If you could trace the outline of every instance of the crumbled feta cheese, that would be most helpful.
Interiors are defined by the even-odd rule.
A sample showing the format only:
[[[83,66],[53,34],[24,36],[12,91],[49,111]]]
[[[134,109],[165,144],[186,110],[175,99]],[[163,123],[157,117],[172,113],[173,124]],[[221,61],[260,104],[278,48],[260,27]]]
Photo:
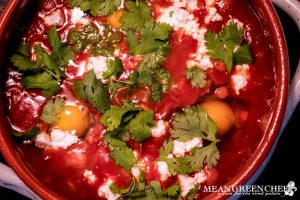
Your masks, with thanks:
[[[79,8],[75,7],[72,11],[71,16],[71,23],[74,24],[85,24],[89,23],[89,20],[86,14]]]
[[[104,198],[106,198],[108,200],[114,200],[118,199],[121,195],[120,194],[116,194],[114,193],[110,190],[110,186],[113,182],[110,178],[108,181],[99,187],[98,192],[98,196]]]
[[[162,161],[159,161],[155,164],[157,165],[157,169],[161,176],[161,180],[164,181],[169,177],[171,176],[170,172],[169,172],[167,163]]]
[[[163,10],[161,17],[160,15],[158,21],[163,23],[167,23],[168,24],[174,28],[174,30],[184,29],[186,33],[192,36],[196,39],[198,35],[197,33],[199,29],[199,25],[198,23],[195,19],[194,15],[190,13],[184,9],[179,8],[175,6],[171,6]]]
[[[208,13],[205,18],[205,23],[207,24],[212,21],[219,21],[223,20],[223,18],[218,12],[217,14],[217,9],[214,7],[208,7],[207,10],[208,8]]]
[[[96,177],[92,171],[90,170],[85,170],[83,174],[84,178],[88,181],[88,183],[92,184],[96,181]]]
[[[199,172],[194,174],[194,179],[196,184],[200,184],[204,182],[207,178],[203,172]]]
[[[189,11],[192,11],[197,9],[198,7],[198,0],[187,0],[187,5],[186,6]]]
[[[181,142],[176,140],[174,141],[174,145],[173,152],[172,150],[173,155],[178,156],[176,157],[184,156],[186,152],[188,152],[192,149],[196,147],[201,147],[203,146],[202,139],[198,138],[195,138],[186,142]]]
[[[57,128],[55,128],[51,130],[50,135],[45,132],[40,133],[36,136],[35,141],[35,145],[40,148],[48,148],[46,147],[55,148],[63,148],[65,149],[79,141],[79,139],[76,135],[74,131],[73,132],[69,132],[61,130]]]
[[[151,129],[152,136],[155,137],[159,137],[163,136],[166,132],[166,128],[165,124],[163,120],[159,120],[156,124],[156,126]]]
[[[24,139],[23,144],[32,144],[32,141],[30,140],[25,140]]]
[[[107,66],[107,62],[109,59],[113,59],[114,58],[110,58],[102,56],[97,56],[99,57],[90,57],[88,60],[87,65],[87,69],[89,70],[93,69],[94,72],[97,78],[97,79],[101,79],[104,84],[105,82],[105,80],[103,78],[103,72],[107,71],[108,70]]]
[[[228,20],[227,24],[230,24],[232,22],[238,26],[238,28],[242,29],[244,27],[244,23],[235,18],[231,18],[233,19]]]
[[[206,179],[207,178],[203,172],[199,172],[194,174],[194,177],[189,176],[185,175],[178,175],[178,177],[182,193],[181,194],[182,197],[185,197],[188,193],[190,190],[194,188],[196,184],[200,184],[204,182]]]
[[[184,197],[187,195],[190,190],[194,188],[196,183],[195,182],[194,178],[189,176],[183,175],[178,175],[178,177],[181,189],[182,193],[181,191],[181,196]]]
[[[138,179],[141,173],[139,167],[135,166],[133,168],[132,166],[131,172],[133,176],[137,179]]]
[[[57,9],[57,10],[53,12],[49,15],[44,16],[43,18],[45,22],[46,25],[51,26],[55,25],[56,26],[62,26],[64,22],[63,23],[62,11],[59,9]]]
[[[186,148],[184,147],[186,147],[184,142],[182,142],[175,140],[174,143],[174,145],[172,153],[176,156],[184,156],[185,152],[186,152]]]
[[[202,70],[206,70],[210,68],[214,68],[212,67],[214,66],[212,61],[211,60],[208,56],[203,56],[201,60],[200,61],[199,66]]]
[[[234,84],[234,88],[237,95],[241,94],[240,93],[240,90],[244,88],[247,84],[248,83],[246,79],[243,75],[232,75],[231,78]]]
[[[63,131],[59,129],[55,128],[56,129],[52,129],[50,134],[51,142],[51,146],[54,148],[63,148],[65,149],[74,144],[78,142],[79,140],[79,139],[76,135],[74,131],[73,132],[69,132]]]
[[[240,90],[246,87],[247,86],[250,75],[249,74],[249,65],[245,64],[243,65],[236,65],[235,67],[235,71],[232,73],[230,78],[232,83],[233,83],[233,87],[235,91],[235,92],[238,96],[240,94]]]
[[[42,132],[38,134],[35,139],[35,146],[37,146],[39,148],[45,148],[51,146],[51,140],[49,135],[45,132]]]

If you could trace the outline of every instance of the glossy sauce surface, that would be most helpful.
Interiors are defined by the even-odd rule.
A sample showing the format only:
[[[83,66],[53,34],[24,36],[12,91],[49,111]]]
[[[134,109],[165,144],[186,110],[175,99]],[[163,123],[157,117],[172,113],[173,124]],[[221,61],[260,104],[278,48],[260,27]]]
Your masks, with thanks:
[[[221,85],[229,88],[230,97],[227,101],[234,110],[236,121],[235,127],[222,140],[218,145],[221,155],[219,162],[215,169],[205,171],[208,178],[204,184],[215,184],[220,185],[226,183],[239,171],[254,152],[264,133],[263,124],[267,120],[272,108],[275,85],[274,68],[268,32],[263,27],[260,21],[246,0],[226,1],[219,11],[224,17],[223,21],[210,23],[207,28],[214,31],[219,31],[224,23],[231,16],[244,22],[246,29],[246,39],[250,43],[255,59],[250,68],[251,77],[245,91],[237,96],[227,80],[227,73],[213,68],[208,73],[210,81],[206,87],[201,89],[194,89],[184,75],[186,64],[190,54],[196,50],[198,42],[190,36],[182,35],[178,31],[171,34],[172,49],[164,68],[170,71],[172,82],[171,88],[159,103],[150,103],[147,89],[141,89],[130,95],[132,99],[136,100],[143,106],[153,110],[157,119],[171,120],[174,112],[181,108],[201,102],[206,94],[212,92]],[[128,187],[131,182],[131,176],[121,167],[116,164],[113,159],[109,157],[109,151],[103,142],[105,132],[103,126],[99,124],[100,113],[94,115],[96,126],[88,132],[86,137],[80,142],[71,146],[66,150],[38,149],[32,144],[19,144],[20,150],[24,156],[24,160],[40,180],[63,196],[69,199],[98,199],[97,188],[112,176],[118,186],[124,188]],[[22,131],[26,130],[34,125],[37,117],[41,115],[42,107],[46,100],[38,91],[32,90],[25,91],[20,85],[20,76],[17,72],[11,71],[7,82],[6,91],[8,101],[9,119],[13,128]],[[67,14],[68,5],[59,0],[46,5],[42,5],[42,9],[34,18],[25,35],[25,39],[31,46],[40,42],[49,47],[47,40],[43,33],[51,28],[43,23],[42,17],[58,9],[66,15],[61,26],[58,30],[63,39],[69,27]],[[146,180],[151,181],[159,178],[153,162],[159,155],[158,150],[168,135],[157,138],[150,138],[144,142],[142,151],[135,143],[128,144],[140,154],[140,159],[146,167]],[[78,54],[75,61],[75,65],[70,65],[67,69],[67,76],[60,96],[72,96],[72,80],[84,77],[83,63],[89,58],[84,54]],[[136,68],[139,58],[133,58],[128,54],[125,43],[122,43],[120,49],[120,57],[123,61],[125,70],[124,74],[129,73]],[[117,104],[121,104],[128,94],[124,91],[119,90],[118,94],[112,99]],[[94,172],[96,179],[91,185],[83,175],[86,169]],[[154,17],[158,9],[168,5],[167,1],[153,1]],[[165,188],[177,181],[176,177],[172,177],[161,183]],[[199,9],[196,14],[201,19],[206,9]],[[206,196],[206,193],[199,193],[198,198]],[[203,1],[199,1],[199,6],[204,5]]]

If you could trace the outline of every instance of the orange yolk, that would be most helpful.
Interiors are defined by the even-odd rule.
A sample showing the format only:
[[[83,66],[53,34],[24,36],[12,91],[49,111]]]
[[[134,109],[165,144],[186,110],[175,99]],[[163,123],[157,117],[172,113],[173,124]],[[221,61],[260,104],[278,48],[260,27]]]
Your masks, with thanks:
[[[117,11],[111,15],[107,17],[108,24],[109,23],[113,28],[118,28],[116,29],[120,28],[121,24],[120,23],[120,19],[123,13],[123,11],[121,10],[119,10]]]
[[[231,128],[234,124],[235,119],[233,110],[232,109],[228,104],[222,101],[216,100],[211,100],[213,101],[208,101],[201,104],[201,105],[208,114],[213,120],[216,124],[218,130],[217,133],[218,136],[221,136],[227,133]]]
[[[90,121],[89,118],[89,112],[87,108],[74,106],[67,105],[62,112],[58,114],[59,119],[60,118],[58,122],[53,123],[50,128],[57,128],[61,129],[65,131],[76,131],[76,135],[79,137],[82,137],[88,129]]]

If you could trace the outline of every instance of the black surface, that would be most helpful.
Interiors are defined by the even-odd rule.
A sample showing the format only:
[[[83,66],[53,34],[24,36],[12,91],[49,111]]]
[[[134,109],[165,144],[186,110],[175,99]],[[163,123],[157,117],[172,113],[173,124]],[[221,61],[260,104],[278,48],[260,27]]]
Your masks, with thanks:
[[[300,147],[300,141],[298,140],[300,132],[300,106],[298,105],[287,127],[283,133],[280,139],[277,147],[269,163],[264,171],[255,184],[260,185],[286,185],[290,181],[295,181],[296,185],[298,189],[293,197],[288,197],[284,198],[285,199],[299,199],[300,194],[300,181],[299,176],[300,164],[299,159]],[[279,16],[282,22],[283,27],[285,31],[289,52],[290,58],[291,74],[294,74],[300,55],[300,35],[298,30],[296,26],[292,21],[286,14],[279,10],[278,9]],[[0,200],[9,200],[13,199],[22,200],[28,199],[12,191],[0,187]],[[249,196],[245,196],[240,199],[283,199],[282,197],[277,196],[267,197]],[[0,157],[0,160],[3,161],[2,157]]]

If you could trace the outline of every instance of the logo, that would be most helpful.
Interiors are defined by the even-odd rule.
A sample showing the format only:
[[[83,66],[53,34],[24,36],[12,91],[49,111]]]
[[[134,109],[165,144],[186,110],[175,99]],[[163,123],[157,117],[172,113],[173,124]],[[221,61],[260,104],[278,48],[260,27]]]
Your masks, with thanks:
[[[296,191],[297,191],[297,187],[295,186],[295,182],[294,181],[290,181],[287,185],[286,189],[285,190],[284,194],[288,196],[293,196]]]
[[[262,196],[282,196],[280,197],[289,196],[293,196],[297,190],[297,189],[296,185],[294,181],[289,181],[287,185],[250,185],[230,186],[219,186],[219,187],[214,185],[212,186],[204,186],[203,188],[203,192],[216,192],[220,193],[224,195],[241,195]]]

